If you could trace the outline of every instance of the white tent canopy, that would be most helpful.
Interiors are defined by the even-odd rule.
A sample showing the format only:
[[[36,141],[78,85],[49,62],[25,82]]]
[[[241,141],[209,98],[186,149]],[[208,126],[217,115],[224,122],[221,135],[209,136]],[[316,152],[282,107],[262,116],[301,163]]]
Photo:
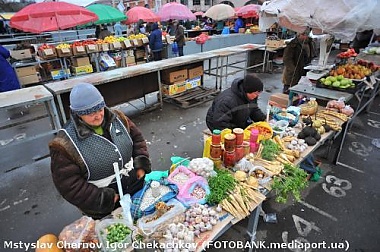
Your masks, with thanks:
[[[352,40],[355,36],[356,32],[359,31],[374,29],[376,33],[380,33],[380,0],[326,0],[272,0],[264,3],[260,12],[259,26],[261,30],[267,30],[273,23],[278,22],[282,26],[295,31],[303,31],[306,27],[310,27],[323,33],[331,34],[340,39],[347,40]]]

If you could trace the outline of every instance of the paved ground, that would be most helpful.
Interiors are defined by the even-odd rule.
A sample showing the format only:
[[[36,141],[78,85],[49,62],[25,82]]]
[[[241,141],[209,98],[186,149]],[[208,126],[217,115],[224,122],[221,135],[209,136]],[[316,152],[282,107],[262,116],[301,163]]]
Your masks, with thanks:
[[[261,217],[258,228],[257,241],[268,245],[272,242],[290,242],[294,240],[311,243],[315,247],[317,242],[335,243],[335,247],[350,245],[349,251],[378,251],[380,232],[378,225],[380,221],[378,210],[380,206],[379,195],[380,190],[379,179],[379,149],[371,144],[372,138],[379,138],[380,114],[380,99],[378,96],[370,113],[360,115],[353,126],[344,146],[340,161],[343,165],[333,165],[327,160],[323,160],[323,177],[317,182],[311,182],[309,188],[303,193],[303,201],[299,203],[290,202],[285,205],[277,204],[271,197],[262,205],[265,213],[276,213],[278,224],[264,223]],[[45,157],[48,139],[37,139],[26,144],[2,145],[0,155],[2,162],[0,173],[0,231],[2,240],[0,251],[24,251],[20,249],[11,250],[4,247],[4,241],[25,242],[35,242],[38,237],[46,233],[59,234],[63,227],[81,216],[77,209],[61,198],[52,184],[49,165],[50,159]],[[164,104],[164,108],[143,114],[135,113],[127,105],[120,107],[128,113],[142,130],[148,142],[154,169],[163,170],[170,168],[170,156],[201,157],[203,147],[201,131],[206,128],[205,121],[206,112],[211,102],[189,109],[182,109],[170,104]],[[281,75],[275,72],[274,74],[259,74],[265,84],[265,91],[260,100],[260,105],[263,110],[270,93],[281,92]],[[244,241],[248,219],[244,219],[219,238],[219,241]],[[0,140],[10,139],[20,132],[29,132],[37,126],[31,125],[14,131],[0,131]],[[313,249],[307,251],[344,251],[340,249],[334,250],[329,243],[329,249]],[[48,122],[40,122],[37,129],[45,128]],[[229,84],[234,77],[243,75],[240,73],[227,79]],[[204,81],[208,84],[214,82],[207,76]],[[257,251],[283,251],[262,248]],[[225,248],[226,251],[242,251],[235,248]],[[155,100],[154,93],[148,100]],[[290,251],[304,251],[294,248]],[[215,248],[208,251],[220,251]],[[318,153],[323,154],[323,148]]]

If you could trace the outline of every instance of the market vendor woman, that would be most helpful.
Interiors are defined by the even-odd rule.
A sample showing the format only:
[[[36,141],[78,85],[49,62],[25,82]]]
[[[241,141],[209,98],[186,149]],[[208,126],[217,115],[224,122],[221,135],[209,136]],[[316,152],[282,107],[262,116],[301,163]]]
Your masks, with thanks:
[[[82,83],[74,87],[70,94],[71,119],[49,144],[51,160],[51,170],[54,183],[58,191],[67,201],[76,206],[86,215],[99,219],[111,213],[119,204],[119,197],[113,163],[117,162],[120,168],[121,178],[124,194],[134,194],[143,187],[145,173],[151,172],[151,165],[145,140],[141,132],[132,121],[120,111],[108,109],[101,94],[92,84]],[[124,166],[131,167],[130,173]]]
[[[235,128],[245,128],[253,122],[262,121],[266,119],[266,115],[259,109],[257,102],[258,97],[263,90],[263,83],[257,76],[248,74],[243,78],[236,78],[231,85],[231,87],[225,90],[216,97],[207,113],[206,119],[206,123],[209,129],[212,131],[216,129],[222,130],[226,128],[232,129]]]

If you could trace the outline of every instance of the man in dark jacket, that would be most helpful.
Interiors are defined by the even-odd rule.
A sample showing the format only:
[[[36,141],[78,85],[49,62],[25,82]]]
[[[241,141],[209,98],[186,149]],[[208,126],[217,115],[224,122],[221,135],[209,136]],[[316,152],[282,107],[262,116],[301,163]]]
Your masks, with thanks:
[[[151,27],[151,31],[152,30],[149,36],[149,45],[151,50],[153,54],[154,61],[157,61],[162,60],[162,52],[163,48],[162,37],[162,32],[159,28],[157,23],[153,23]]]
[[[230,88],[226,89],[216,97],[207,113],[206,119],[206,123],[209,129],[212,131],[216,129],[222,130],[226,128],[245,128],[253,122],[262,121],[266,119],[266,115],[259,109],[257,102],[258,97],[263,90],[263,83],[259,78],[253,75],[247,75],[243,78],[238,78],[234,80]]]
[[[313,56],[314,58],[314,49],[311,38],[308,37],[308,31],[305,32],[297,34],[296,38],[295,38],[289,42],[284,50],[283,59],[284,66],[283,75],[283,82],[284,86],[283,91],[284,93],[288,93],[288,89],[292,86],[297,85],[301,77],[306,75],[306,70],[303,68],[310,63]]]
[[[186,43],[185,42],[184,27],[181,25],[180,25],[178,20],[174,20],[176,21],[173,21],[175,32],[175,37],[174,42],[176,42],[178,46],[178,52],[179,56],[183,56],[183,48]]]
[[[110,109],[106,106],[103,98],[99,91],[91,84],[82,83],[75,86],[70,93],[70,99],[71,119],[49,144],[51,160],[51,170],[53,181],[59,193],[69,202],[77,207],[86,215],[96,219],[102,218],[110,214],[119,205],[120,193],[117,186],[114,168],[116,162],[119,167],[123,193],[132,195],[143,188],[145,174],[151,172],[151,165],[145,140],[141,132],[132,121],[119,111]]]
[[[22,88],[21,87],[15,72],[11,65],[10,64],[7,59],[10,58],[10,51],[4,47],[0,45],[0,92],[4,92],[14,90]]]

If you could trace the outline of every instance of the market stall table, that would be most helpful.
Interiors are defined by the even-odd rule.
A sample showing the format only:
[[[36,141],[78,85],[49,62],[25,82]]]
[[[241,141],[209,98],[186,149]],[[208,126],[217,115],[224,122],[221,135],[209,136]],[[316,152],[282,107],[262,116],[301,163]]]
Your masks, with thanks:
[[[26,106],[35,105],[40,103],[44,103],[47,111],[46,115],[30,119],[28,120],[38,120],[45,117],[50,117],[52,129],[51,131],[42,133],[33,137],[38,137],[46,135],[55,132],[61,128],[56,107],[53,99],[53,95],[43,86],[34,86],[6,92],[0,93],[0,110],[8,110],[14,108]],[[25,123],[25,120],[19,122],[8,124],[0,128],[1,129],[7,128],[15,126]]]

